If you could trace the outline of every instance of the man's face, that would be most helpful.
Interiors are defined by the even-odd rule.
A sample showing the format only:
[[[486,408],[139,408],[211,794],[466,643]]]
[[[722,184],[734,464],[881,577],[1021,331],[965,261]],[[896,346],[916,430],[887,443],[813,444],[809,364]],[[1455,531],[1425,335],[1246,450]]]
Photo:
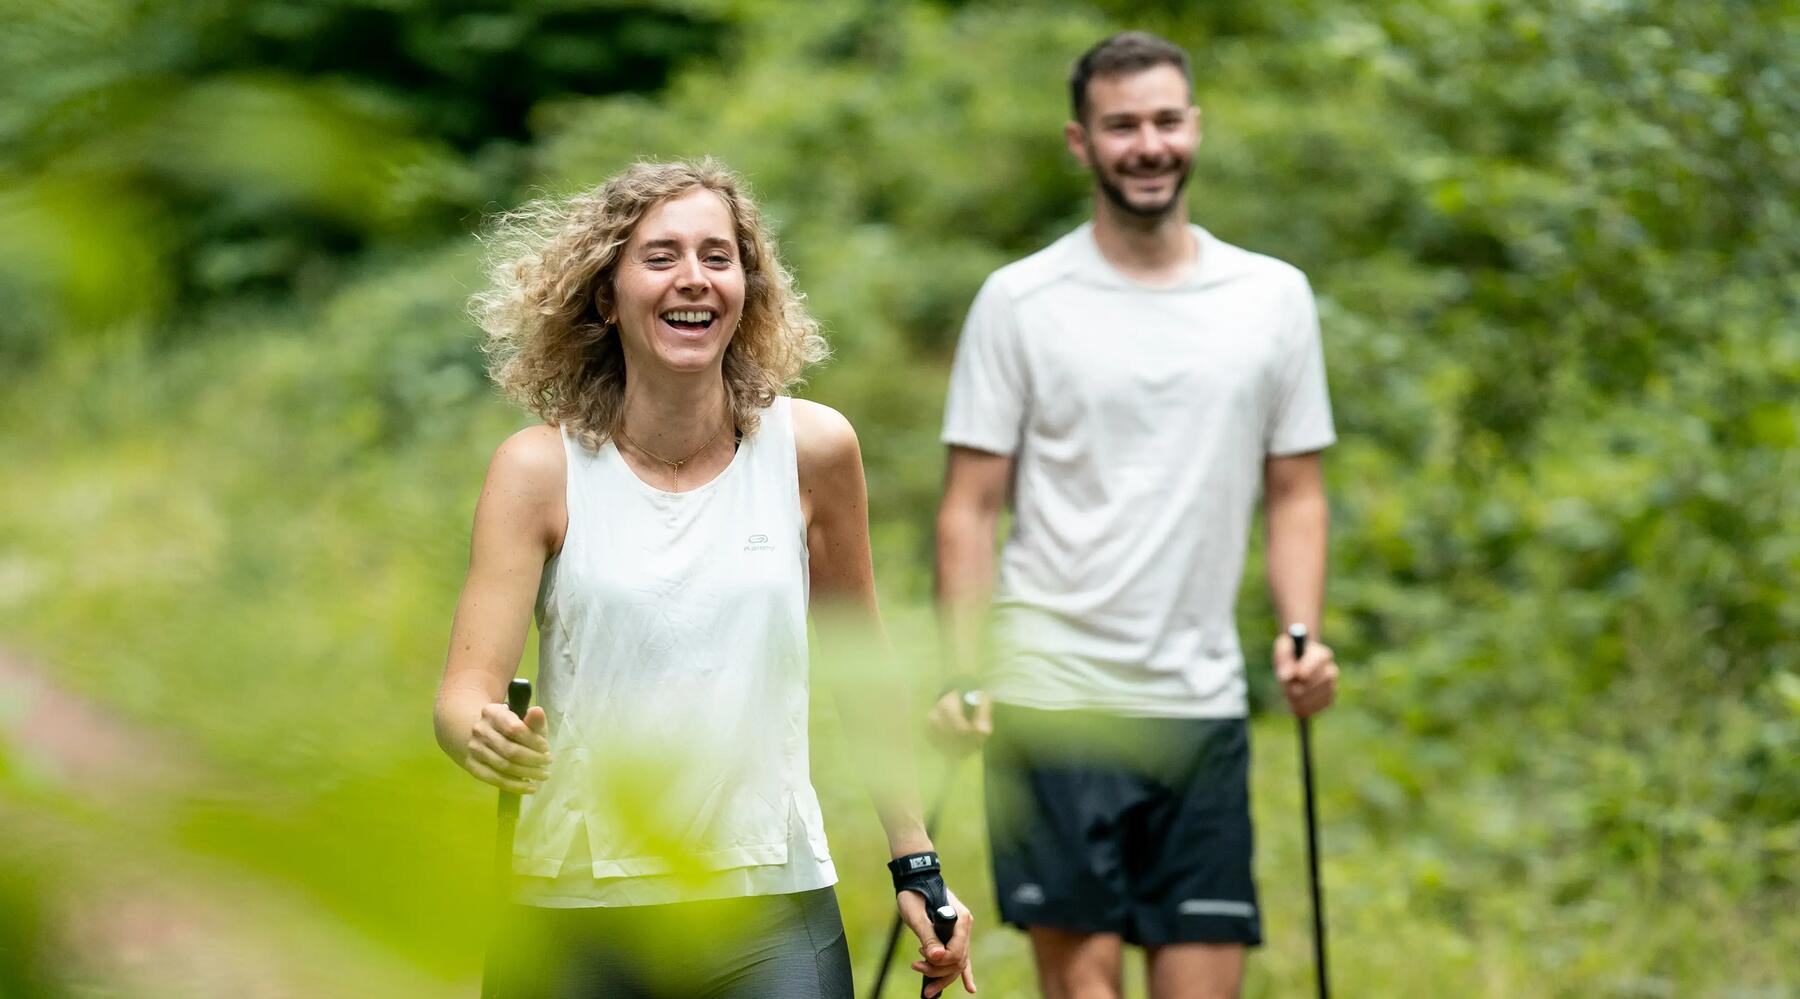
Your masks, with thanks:
[[[1089,81],[1086,121],[1069,123],[1064,134],[1073,155],[1095,175],[1095,181],[1110,203],[1128,215],[1146,219],[1160,218],[1177,209],[1200,137],[1200,110],[1191,103],[1188,83],[1176,66],[1163,64],[1139,72],[1095,77]]]

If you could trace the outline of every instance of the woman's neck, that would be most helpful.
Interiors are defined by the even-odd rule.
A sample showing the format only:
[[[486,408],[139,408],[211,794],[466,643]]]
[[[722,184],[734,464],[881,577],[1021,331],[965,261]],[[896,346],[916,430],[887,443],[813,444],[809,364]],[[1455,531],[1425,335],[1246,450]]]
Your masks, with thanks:
[[[623,432],[638,449],[650,452],[650,458],[681,460],[715,440],[730,437],[720,431],[731,419],[722,374],[718,369],[689,373],[658,371],[639,373],[628,366],[622,420]]]

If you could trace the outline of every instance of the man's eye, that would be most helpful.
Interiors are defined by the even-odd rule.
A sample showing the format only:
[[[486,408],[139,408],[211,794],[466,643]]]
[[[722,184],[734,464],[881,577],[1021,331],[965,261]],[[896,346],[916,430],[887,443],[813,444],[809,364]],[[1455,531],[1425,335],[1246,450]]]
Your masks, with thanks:
[[[721,253],[715,253],[707,257],[707,262],[716,265],[729,265],[732,261],[728,255]]]
[[[646,264],[653,266],[666,266],[674,262],[672,257],[664,255],[658,255],[646,259]]]

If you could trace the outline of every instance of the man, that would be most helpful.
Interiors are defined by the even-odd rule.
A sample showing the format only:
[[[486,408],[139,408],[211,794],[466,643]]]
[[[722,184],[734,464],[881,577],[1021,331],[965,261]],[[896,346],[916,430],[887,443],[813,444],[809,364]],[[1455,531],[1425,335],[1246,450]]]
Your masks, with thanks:
[[[1328,518],[1318,453],[1334,440],[1314,303],[1305,277],[1290,265],[1237,248],[1188,223],[1183,194],[1201,132],[1185,52],[1156,36],[1129,31],[1101,42],[1078,61],[1070,78],[1074,120],[1064,127],[1068,149],[1093,176],[1092,222],[989,277],[972,305],[956,355],[943,433],[950,454],[938,526],[938,588],[951,659],[962,672],[981,661],[984,701],[969,720],[959,710],[960,694],[976,680],[952,680],[931,717],[946,742],[985,745],[993,863],[1003,919],[1029,931],[1043,992],[1052,999],[1120,996],[1123,943],[1146,947],[1153,997],[1237,996],[1246,949],[1262,939],[1251,868],[1245,673],[1232,614],[1257,490],[1265,497],[1268,577],[1280,619],[1319,632]],[[1276,638],[1273,665],[1293,712],[1308,717],[1332,703],[1338,672],[1329,646],[1314,640],[1297,663],[1289,640]],[[994,538],[1001,511],[1010,499],[1014,516],[995,580]],[[991,609],[992,650],[983,635]]]

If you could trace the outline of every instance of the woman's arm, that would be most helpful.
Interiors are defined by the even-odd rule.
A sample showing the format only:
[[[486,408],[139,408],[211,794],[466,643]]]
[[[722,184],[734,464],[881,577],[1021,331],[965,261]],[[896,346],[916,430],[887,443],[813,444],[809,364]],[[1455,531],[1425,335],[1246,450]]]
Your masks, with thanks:
[[[505,687],[515,674],[524,646],[544,563],[560,547],[567,520],[564,498],[565,462],[558,430],[545,425],[522,430],[503,443],[494,456],[475,513],[469,570],[458,602],[446,664],[436,699],[434,722],[438,743],[452,760],[483,781],[517,793],[531,793],[546,774],[549,763],[545,713],[533,706],[522,723],[503,704]]]
[[[876,601],[869,536],[866,488],[858,441],[850,423],[834,409],[797,399],[793,406],[801,501],[807,527],[812,610],[819,645],[813,662],[820,664],[835,695],[854,758],[864,761],[872,796],[895,858],[934,849],[922,822],[906,707],[909,702],[886,638]],[[957,976],[971,992],[975,983],[967,952],[973,918],[958,901],[959,918],[953,938],[937,948],[919,894],[902,891],[898,900],[903,917],[927,947],[926,960],[914,967],[933,977],[931,995],[938,995]]]
[[[931,849],[923,826],[907,726],[895,709],[904,693],[879,613],[873,578],[864,477],[858,441],[848,421],[831,408],[795,399],[793,406],[802,508],[807,524],[811,604],[819,647],[813,658],[836,697],[848,737],[858,743],[856,757],[870,762],[871,790],[894,857]]]

